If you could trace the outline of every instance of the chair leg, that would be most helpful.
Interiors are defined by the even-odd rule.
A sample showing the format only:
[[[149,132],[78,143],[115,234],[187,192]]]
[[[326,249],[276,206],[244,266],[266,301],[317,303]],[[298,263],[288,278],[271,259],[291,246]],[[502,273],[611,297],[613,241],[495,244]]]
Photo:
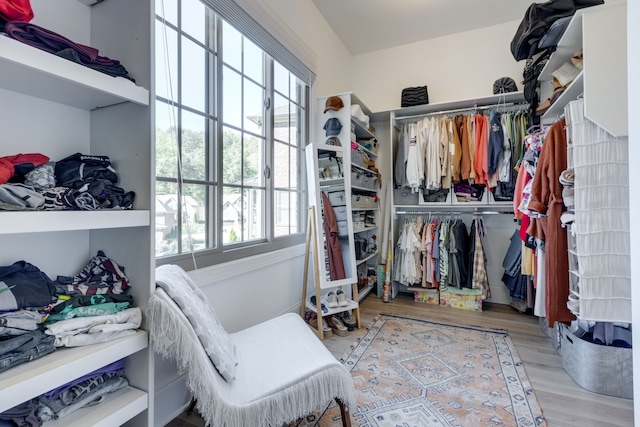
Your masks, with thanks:
[[[191,415],[193,412],[196,405],[197,401],[194,397],[193,399],[192,397],[190,405],[186,412],[187,412],[187,415]]]
[[[347,406],[341,399],[337,398],[335,399],[340,408],[340,410],[342,421],[342,426],[345,427],[351,427],[351,420],[348,406]]]

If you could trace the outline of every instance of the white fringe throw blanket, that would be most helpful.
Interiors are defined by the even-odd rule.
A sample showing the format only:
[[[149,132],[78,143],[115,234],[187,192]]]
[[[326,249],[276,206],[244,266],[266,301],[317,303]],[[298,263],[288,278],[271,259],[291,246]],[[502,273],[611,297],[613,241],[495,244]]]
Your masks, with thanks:
[[[187,375],[187,386],[197,401],[197,409],[208,425],[233,427],[260,426],[279,426],[309,414],[331,399],[338,398],[352,406],[355,401],[355,392],[352,378],[347,369],[337,361],[297,315],[290,313],[233,334],[238,362],[235,379],[227,383],[217,371],[202,346],[192,326],[177,305],[163,290],[158,288],[150,300],[148,312],[151,340],[154,351],[177,362],[179,371]]]

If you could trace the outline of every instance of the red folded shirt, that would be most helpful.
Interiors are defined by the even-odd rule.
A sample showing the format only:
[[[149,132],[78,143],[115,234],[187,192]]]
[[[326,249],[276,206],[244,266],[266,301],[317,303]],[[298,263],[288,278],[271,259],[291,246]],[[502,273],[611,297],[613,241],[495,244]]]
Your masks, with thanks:
[[[29,0],[0,0],[0,19],[8,22],[11,21],[17,21],[28,22],[32,20],[34,16]]]

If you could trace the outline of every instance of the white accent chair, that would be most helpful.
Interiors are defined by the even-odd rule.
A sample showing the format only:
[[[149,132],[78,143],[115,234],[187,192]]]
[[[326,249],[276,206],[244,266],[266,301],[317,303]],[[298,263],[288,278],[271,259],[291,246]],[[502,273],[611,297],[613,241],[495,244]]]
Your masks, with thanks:
[[[202,334],[201,325],[194,328],[192,324],[191,307],[180,307],[176,302],[185,303],[170,296],[173,292],[157,287],[149,302],[148,316],[151,341],[154,351],[177,362],[179,371],[186,374],[187,385],[195,401],[197,410],[209,426],[245,427],[250,426],[270,426],[275,427],[294,422],[316,411],[321,411],[334,398],[340,407],[343,427],[351,426],[348,408],[355,403],[355,391],[352,377],[346,367],[337,361],[299,316],[291,312],[230,335],[235,348],[235,378],[228,382],[220,375],[198,336]],[[194,291],[184,283],[195,286],[184,270],[172,265],[174,274],[177,270],[181,280],[163,274],[163,266],[156,269],[156,282],[172,280],[171,286],[180,287],[179,291]],[[211,307],[212,322],[218,322]]]

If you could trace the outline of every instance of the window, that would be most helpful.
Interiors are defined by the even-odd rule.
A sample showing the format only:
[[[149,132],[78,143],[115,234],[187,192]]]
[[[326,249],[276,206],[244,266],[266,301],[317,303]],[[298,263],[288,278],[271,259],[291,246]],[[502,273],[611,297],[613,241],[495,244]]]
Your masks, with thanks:
[[[196,0],[156,0],[156,257],[176,262],[191,260],[192,253],[200,267],[273,250],[303,242],[306,212],[301,205],[307,201],[304,186],[304,144],[307,139],[308,117],[308,84],[216,12],[209,4]]]

